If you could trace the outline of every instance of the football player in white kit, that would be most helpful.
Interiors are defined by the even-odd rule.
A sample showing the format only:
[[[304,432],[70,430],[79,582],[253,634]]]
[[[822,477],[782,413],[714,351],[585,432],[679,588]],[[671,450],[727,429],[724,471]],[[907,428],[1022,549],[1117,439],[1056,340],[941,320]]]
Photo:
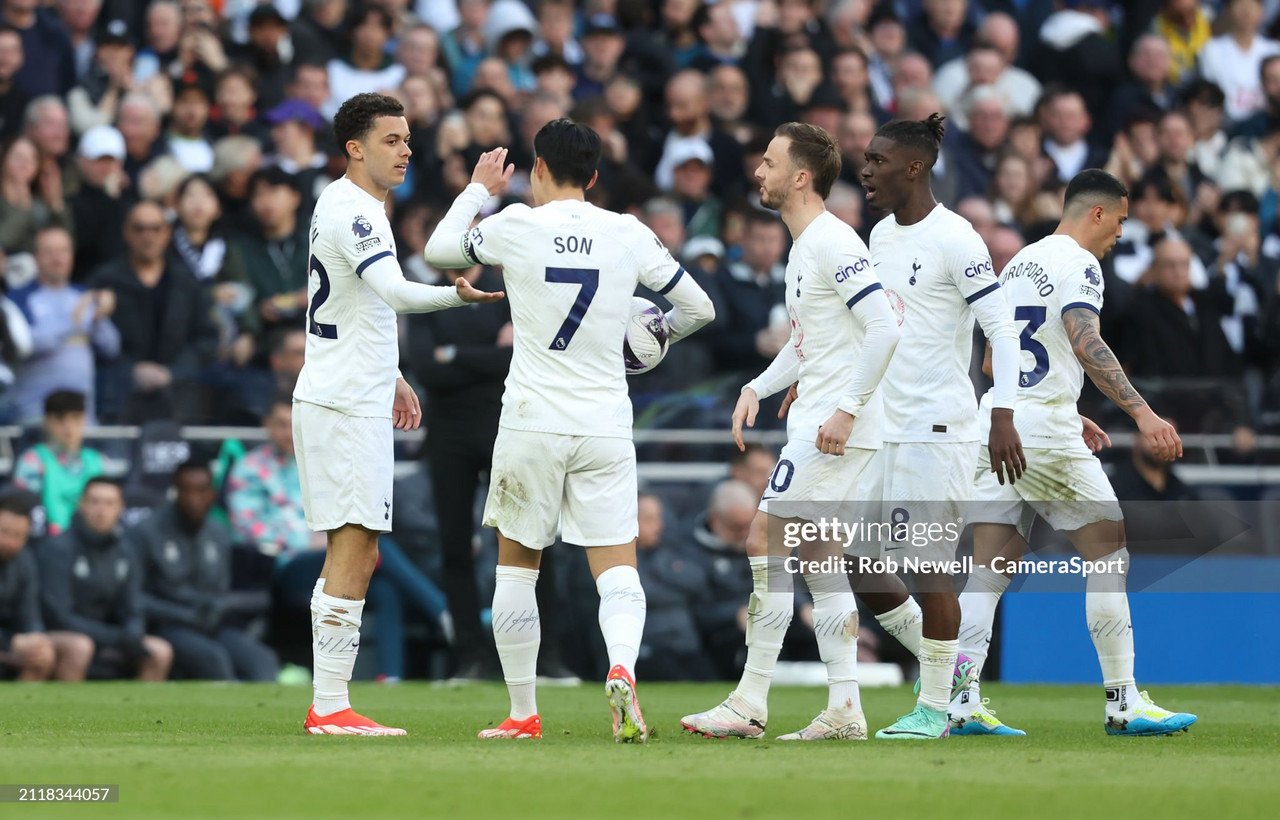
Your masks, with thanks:
[[[975,396],[969,375],[974,317],[992,344],[995,381],[987,414],[990,418],[988,443],[1000,485],[1021,475],[1025,462],[1012,416],[1020,361],[1012,314],[995,278],[988,249],[969,223],[936,201],[929,183],[944,133],[944,117],[934,113],[924,120],[898,120],[881,127],[867,148],[861,177],[869,204],[891,213],[874,226],[869,240],[872,259],[902,329],[902,337],[881,387],[884,406],[884,443],[873,464],[882,482],[885,518],[900,530],[882,544],[886,558],[912,556],[935,565],[914,575],[919,605],[903,591],[857,588],[880,621],[920,658],[920,691],[915,709],[876,735],[882,739],[940,739],[948,734],[947,708],[953,692],[967,686],[971,664],[957,653],[960,609],[948,565],[953,562],[977,463],[979,435]],[[927,538],[906,537],[911,528],[949,524]],[[901,624],[920,624],[919,628],[900,629]]]
[[[404,280],[384,206],[389,191],[403,182],[410,155],[409,130],[400,101],[379,94],[360,94],[344,102],[334,118],[335,137],[349,160],[346,175],[327,186],[318,199],[311,225],[305,362],[294,391],[293,433],[307,524],[314,530],[327,532],[327,556],[312,598],[314,700],[304,725],[310,734],[405,735],[404,730],[380,725],[350,709],[348,687],[359,645],[359,631],[367,586],[378,559],[378,535],[391,529],[393,462],[393,428],[416,429],[421,421],[419,400],[398,372],[397,312],[425,312],[500,299],[504,294],[478,292],[459,278],[457,287],[429,286]]]
[[[881,444],[881,402],[877,391],[901,333],[865,246],[854,230],[825,209],[825,199],[839,173],[841,158],[834,140],[823,129],[799,122],[779,126],[755,174],[764,207],[777,209],[794,240],[786,270],[786,305],[791,321],[791,339],[765,371],[743,387],[732,420],[735,441],[742,450],[742,425],[753,426],[760,400],[799,382],[798,395],[787,416],[788,437],[748,534],[747,549],[754,583],[747,610],[747,660],[739,685],[724,702],[706,712],[685,716],[681,724],[686,731],[708,737],[763,737],[767,721],[767,697],[777,659],[794,610],[793,575],[786,569],[790,548],[782,536],[787,526],[803,521],[811,523],[842,509],[841,502],[873,499],[878,503],[878,488],[864,484],[868,466]],[[829,705],[804,729],[779,737],[785,740],[866,740],[867,730],[856,677],[857,607],[845,572],[809,571],[801,566],[814,601],[813,619],[820,655],[827,667]],[[840,546],[815,540],[799,545],[801,561],[840,555]]]
[[[674,307],[667,315],[673,343],[714,319],[713,303],[647,227],[633,217],[606,211],[584,201],[585,191],[595,183],[602,144],[599,136],[586,126],[561,118],[545,125],[534,138],[536,160],[530,176],[535,207],[515,204],[469,228],[473,219],[490,196],[503,191],[514,167],[505,167],[506,148],[483,154],[468,185],[441,221],[424,249],[427,261],[441,268],[502,264],[516,337],[494,452],[484,523],[498,530],[499,553],[492,613],[494,636],[511,702],[510,714],[498,726],[480,731],[481,739],[539,738],[542,731],[535,698],[536,659],[540,642],[540,622],[535,590],[542,550],[562,534],[565,541],[584,546],[600,597],[599,620],[611,667],[604,686],[613,712],[613,735],[618,742],[644,742],[649,734],[635,693],[634,666],[640,647],[647,603],[636,569],[637,482],[631,406],[625,375],[623,344],[637,282],[665,295]]]
[[[1151,452],[1168,461],[1182,456],[1182,444],[1173,426],[1158,416],[1132,386],[1098,329],[1103,300],[1103,283],[1099,261],[1114,245],[1128,213],[1128,195],[1122,183],[1104,170],[1083,170],[1066,187],[1063,218],[1054,234],[1022,249],[1002,272],[999,280],[1021,329],[1022,366],[1016,404],[1017,425],[1027,445],[1028,468],[1016,484],[1002,485],[993,479],[985,450],[980,456],[973,516],[975,568],[961,597],[963,616],[961,650],[973,658],[979,671],[986,657],[996,605],[1012,571],[992,561],[1016,561],[1026,552],[1028,531],[1036,514],[1067,535],[1082,557],[1105,570],[1088,575],[1085,598],[1086,620],[1099,660],[1106,696],[1104,729],[1111,735],[1164,735],[1187,729],[1197,716],[1163,710],[1137,689],[1134,677],[1134,643],[1126,587],[1129,558],[1120,506],[1101,465],[1085,442],[1091,437],[1076,409],[1085,372],[1100,390],[1130,415]],[[976,682],[954,698],[949,711],[954,734],[1024,735],[1002,724],[986,707]],[[987,393],[980,406],[991,407],[992,393]]]

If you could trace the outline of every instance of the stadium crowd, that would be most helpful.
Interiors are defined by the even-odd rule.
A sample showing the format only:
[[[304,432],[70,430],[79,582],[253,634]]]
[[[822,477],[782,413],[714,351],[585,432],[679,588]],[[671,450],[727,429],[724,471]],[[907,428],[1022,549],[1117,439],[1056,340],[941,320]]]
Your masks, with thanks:
[[[632,382],[637,405],[656,423],[721,427],[737,388],[769,362],[790,336],[782,295],[788,232],[760,203],[751,177],[777,124],[804,119],[838,136],[845,165],[827,206],[866,237],[876,219],[858,187],[863,151],[879,124],[941,111],[949,117],[933,189],[985,239],[997,269],[1059,221],[1065,182],[1084,167],[1105,167],[1130,186],[1130,222],[1105,262],[1104,334],[1145,394],[1157,393],[1183,432],[1231,433],[1229,460],[1256,461],[1255,436],[1280,424],[1280,0],[661,0],[275,0],[0,0],[0,268],[0,422],[27,428],[0,511],[0,670],[30,678],[104,676],[274,679],[292,648],[279,625],[305,609],[324,549],[303,521],[287,399],[304,357],[310,209],[344,163],[328,127],[339,102],[362,90],[401,98],[413,131],[411,173],[389,202],[405,275],[430,284],[463,275],[483,290],[500,289],[500,270],[433,271],[420,255],[433,226],[485,150],[507,145],[517,169],[508,197],[526,197],[534,133],[549,120],[568,115],[595,128],[607,147],[592,202],[641,217],[717,303],[715,324],[673,349],[666,365]],[[393,680],[415,672],[404,646],[420,638],[453,648],[436,674],[491,678],[498,671],[483,619],[484,557],[473,505],[490,460],[512,337],[509,308],[501,303],[415,316],[401,323],[403,371],[423,395],[427,433],[419,520],[397,523],[369,592],[377,675]],[[651,606],[641,676],[734,677],[751,580],[741,545],[774,454],[756,447],[733,460],[729,480],[690,499],[641,498],[640,565]],[[107,480],[104,455],[82,444],[86,424],[262,424],[268,441],[172,460],[149,479]],[[602,654],[585,639],[594,613],[543,605],[545,631],[562,639],[542,659],[549,677],[585,675]],[[1121,468],[1130,495],[1163,499],[1188,490],[1138,454]],[[573,584],[580,556],[566,552],[548,583]],[[270,649],[260,640],[263,615],[271,614]]]

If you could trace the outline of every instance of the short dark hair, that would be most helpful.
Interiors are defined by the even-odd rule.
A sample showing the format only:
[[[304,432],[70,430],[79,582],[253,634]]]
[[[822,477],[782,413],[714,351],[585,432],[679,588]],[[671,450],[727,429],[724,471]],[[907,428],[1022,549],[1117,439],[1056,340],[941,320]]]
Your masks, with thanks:
[[[598,134],[587,125],[563,117],[547,123],[537,133],[534,139],[535,155],[544,161],[553,179],[559,184],[587,188],[598,168],[602,150],[602,141]]]
[[[765,446],[757,442],[751,442],[746,444],[745,448],[741,450],[733,450],[729,458],[729,464],[731,468],[746,464],[751,455],[758,452],[773,457],[772,452]]]
[[[50,417],[59,417],[74,413],[86,413],[86,398],[84,393],[70,390],[58,390],[48,394],[44,401],[44,415]]]
[[[1208,80],[1200,79],[1192,82],[1182,90],[1181,99],[1183,106],[1194,101],[1212,108],[1223,108],[1225,104],[1225,95],[1220,86]]]
[[[361,93],[350,98],[343,103],[335,115],[333,123],[335,138],[344,155],[349,157],[346,147],[347,141],[363,139],[373,127],[377,118],[385,116],[399,117],[404,115],[404,105],[393,97],[376,93]]]
[[[279,393],[273,397],[266,410],[263,416],[264,423],[278,408],[283,407],[287,409],[291,412],[293,404],[292,396],[287,393]]]
[[[936,162],[945,132],[945,117],[935,111],[923,120],[895,120],[885,124],[877,130],[876,135],[889,140],[899,145],[917,150],[929,158],[929,168]]]
[[[179,475],[188,472],[202,472],[209,475],[212,480],[213,471],[207,459],[195,457],[191,457],[177,466],[172,475],[175,485]]]
[[[86,482],[81,493],[82,498],[86,495],[93,486],[108,486],[115,489],[123,496],[124,492],[122,483],[117,479],[101,475],[91,478]]]
[[[248,186],[248,190],[251,196],[255,193],[259,185],[265,185],[279,187],[287,187],[300,195],[302,191],[301,183],[297,176],[289,173],[279,166],[274,165],[259,169],[251,175]]]
[[[1120,180],[1111,174],[1100,169],[1087,169],[1077,174],[1068,184],[1064,198],[1064,210],[1071,208],[1073,204],[1082,199],[1090,200],[1090,204],[1099,200],[1114,202],[1130,195],[1127,188]]]
[[[1140,200],[1145,199],[1149,192],[1153,192],[1164,202],[1176,205],[1180,200],[1179,193],[1165,170],[1158,167],[1149,171],[1135,182],[1130,195],[1133,200]]]
[[[1241,212],[1254,215],[1258,215],[1260,211],[1260,203],[1256,195],[1247,190],[1232,190],[1223,194],[1219,203],[1219,213]]]
[[[832,136],[822,128],[806,123],[791,122],[780,125],[774,132],[775,137],[789,138],[788,157],[795,165],[811,174],[815,191],[822,199],[826,199],[841,170],[842,161],[838,145]]]
[[[0,514],[5,512],[30,519],[33,507],[31,495],[25,492],[7,492],[0,495]]]
[[[457,105],[458,109],[465,112],[470,110],[475,104],[484,99],[488,98],[497,101],[506,113],[508,109],[508,104],[501,94],[491,88],[485,87],[480,87],[472,90],[461,99]]]

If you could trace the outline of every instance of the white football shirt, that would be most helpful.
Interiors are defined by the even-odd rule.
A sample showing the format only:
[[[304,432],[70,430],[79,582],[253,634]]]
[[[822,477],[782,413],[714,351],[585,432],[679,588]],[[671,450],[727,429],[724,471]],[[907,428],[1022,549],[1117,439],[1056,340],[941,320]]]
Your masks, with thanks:
[[[1066,310],[1084,308],[1100,314],[1103,302],[1103,278],[1098,260],[1068,235],[1051,235],[1022,249],[1000,275],[1001,288],[1014,312],[1014,321],[1021,335],[1022,364],[1014,416],[1016,427],[1026,447],[1047,448],[1079,445],[1082,430],[1077,408],[1085,371],[1077,359],[1061,319]],[[991,395],[989,390],[981,404],[989,418]]]
[[[307,341],[304,364],[294,391],[294,398],[355,416],[391,418],[399,357],[396,312],[360,279],[370,265],[396,260],[396,249],[384,203],[343,177],[329,184],[317,200],[311,227],[306,319]]]
[[[969,376],[974,324],[973,303],[980,299],[1002,299],[986,245],[967,220],[938,204],[923,220],[911,225],[900,225],[892,214],[879,221],[870,234],[870,250],[876,273],[897,316],[902,335],[882,383],[885,442],[956,441],[979,441],[976,394]]]
[[[794,242],[786,268],[786,306],[792,326],[791,341],[799,362],[798,398],[789,409],[787,417],[788,438],[816,440],[819,427],[829,419],[848,392],[866,330],[850,311],[864,298],[884,299],[884,293],[866,246],[854,229],[826,210],[814,219]],[[881,445],[881,391],[879,387],[856,416],[847,448],[879,449]]]
[[[478,262],[501,266],[515,334],[511,367],[505,385],[500,425],[512,429],[568,435],[631,438],[632,412],[624,366],[623,342],[631,311],[631,300],[638,282],[661,294],[667,293],[686,273],[651,231],[632,216],[617,214],[578,200],[556,200],[535,208],[516,203],[478,223],[464,238],[463,254]]]

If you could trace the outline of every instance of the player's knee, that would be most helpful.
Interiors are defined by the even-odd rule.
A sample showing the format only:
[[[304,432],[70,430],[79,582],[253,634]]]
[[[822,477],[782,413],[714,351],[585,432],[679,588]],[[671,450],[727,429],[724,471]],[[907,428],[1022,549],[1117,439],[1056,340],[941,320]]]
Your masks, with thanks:
[[[66,636],[61,642],[60,655],[73,665],[87,667],[91,661],[96,648],[94,641],[88,635],[73,633]]]
[[[144,638],[149,660],[157,670],[161,670],[165,675],[172,664],[174,654],[172,645],[166,640],[157,636],[148,635]]]
[[[750,527],[746,541],[746,551],[748,556],[753,557],[765,556],[769,554],[769,516],[758,512]]]
[[[22,666],[25,670],[46,677],[52,672],[56,659],[56,654],[52,643],[46,635],[40,634],[32,634],[27,637],[19,653],[22,660]]]

